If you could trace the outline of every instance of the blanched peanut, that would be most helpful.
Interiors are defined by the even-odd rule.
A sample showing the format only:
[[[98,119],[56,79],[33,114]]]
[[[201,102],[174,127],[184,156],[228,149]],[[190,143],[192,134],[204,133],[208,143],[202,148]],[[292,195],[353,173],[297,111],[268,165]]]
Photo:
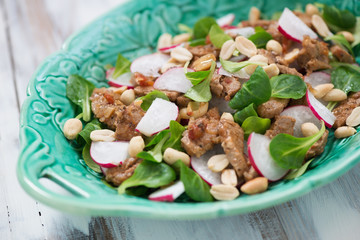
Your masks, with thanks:
[[[136,137],[132,137],[129,143],[128,150],[128,154],[129,152],[130,157],[136,157],[137,154],[143,151],[145,147],[145,143],[142,137],[140,136],[134,136]]]
[[[190,119],[190,117],[187,113],[187,111],[188,113],[187,108],[184,108],[180,109],[179,113],[180,119]]]
[[[130,105],[135,99],[135,93],[133,89],[129,89],[125,91],[124,91],[121,96],[120,98],[121,102],[122,102],[126,105]]]
[[[207,54],[199,58],[193,63],[193,67],[195,71],[200,71],[209,70],[211,66],[213,61],[216,61],[216,59],[215,55],[210,53],[211,54]]]
[[[174,36],[172,42],[174,45],[186,42],[190,39],[191,35],[188,33],[184,33]]]
[[[236,49],[241,53],[247,56],[247,57],[251,57],[257,54],[257,49],[254,43],[248,39],[242,36],[238,36],[237,38],[236,36],[235,43]]]
[[[260,16],[261,14],[259,9],[255,7],[251,7],[249,14],[249,23],[251,24],[255,24],[260,18]]]
[[[266,56],[260,55],[255,55],[248,59],[250,60],[247,61],[253,62],[257,62],[264,63],[264,65],[267,65],[268,63],[268,58],[264,57]],[[252,75],[256,69],[258,65],[256,64],[251,64],[253,65],[249,65],[244,68],[245,72],[250,75]]]
[[[247,182],[241,186],[240,190],[245,193],[250,195],[260,193],[266,191],[268,187],[268,179],[264,177],[257,177]]]
[[[342,101],[346,99],[347,99],[347,94],[341,90],[339,89],[333,89],[327,93],[322,99],[325,101]]]
[[[263,66],[263,68],[265,72],[268,76],[270,78],[274,76],[275,76],[279,75],[280,71],[276,64],[274,63],[272,64],[271,64],[267,66]]]
[[[237,177],[236,173],[234,169],[225,169],[222,171],[221,178],[221,182],[226,185],[230,185],[235,187],[237,185],[238,181],[237,182]]]
[[[221,116],[220,120],[221,119],[226,119],[230,121],[234,122],[234,119],[232,114],[227,112],[224,112]]]
[[[207,165],[210,170],[214,172],[220,172],[226,168],[229,164],[229,162],[225,154],[218,154],[213,156],[208,160]]]
[[[157,49],[168,47],[172,45],[172,36],[170,35],[171,34],[165,33],[163,34],[159,37],[157,45]]]
[[[167,148],[164,153],[163,158],[164,160],[167,164],[171,165],[177,161],[177,160],[181,160],[185,165],[189,166],[190,164],[190,159],[189,155],[185,153],[172,148]]]
[[[335,137],[338,138],[344,138],[354,135],[356,133],[356,129],[352,127],[347,126],[343,126],[338,128],[337,128],[334,133]]]
[[[170,61],[166,63],[161,67],[161,73],[163,73],[172,68],[175,67],[183,66],[183,63],[181,63],[174,61]]]
[[[296,48],[294,49],[290,52],[286,54],[285,53],[284,60],[288,63],[290,63],[296,60],[299,54],[299,50],[300,49]]]
[[[90,138],[92,141],[96,141],[111,142],[115,141],[115,132],[111,130],[107,129],[102,129],[100,130],[95,130],[90,133]]]
[[[316,30],[319,35],[323,37],[327,37],[331,35],[333,35],[332,34],[329,29],[327,25],[324,20],[320,16],[315,14],[316,15],[312,15],[312,17],[311,21],[312,25]]]
[[[330,83],[326,83],[328,84],[321,84],[311,89],[311,91],[313,94],[315,98],[320,99],[322,98],[334,88],[334,85]]]
[[[351,32],[345,31],[341,31],[337,33],[337,35],[342,34],[349,43],[355,42],[353,41],[355,40],[353,34]]]
[[[346,121],[346,125],[354,127],[355,126],[359,125],[360,123],[360,107],[356,107],[356,108],[352,110],[351,114],[347,117]]]
[[[67,139],[72,140],[76,138],[78,134],[82,131],[82,123],[79,119],[73,118],[66,120],[63,130],[63,132],[64,134]]]
[[[218,185],[212,185],[210,190],[210,194],[217,200],[232,200],[238,197],[240,194],[237,188],[233,186],[229,185],[220,184]]]
[[[222,46],[219,57],[225,60],[228,60],[233,54],[236,48],[234,40],[230,39],[231,40],[226,41]]]
[[[307,15],[311,16],[315,14],[319,14],[319,10],[318,9],[315,5],[311,4],[307,4],[306,6],[306,10],[305,11]]]
[[[116,94],[120,94],[121,95],[126,89],[127,91],[127,86],[123,86],[118,88],[114,87],[110,87],[109,89],[114,90],[112,91]]]
[[[184,62],[190,61],[193,57],[192,53],[187,50],[186,48],[182,47],[177,47],[173,49],[170,54],[172,58],[179,62],[186,63]]]
[[[195,119],[200,117],[206,114],[208,110],[209,103],[207,102],[189,102],[187,108],[187,112],[186,114],[191,117],[195,118]]]
[[[281,55],[283,50],[282,46],[281,45],[278,41],[274,40],[269,40],[266,45],[266,50],[271,51],[277,54],[277,55]]]
[[[316,125],[310,122],[306,122],[301,125],[301,130],[304,137],[307,137],[312,136],[318,132],[319,132],[319,130]]]

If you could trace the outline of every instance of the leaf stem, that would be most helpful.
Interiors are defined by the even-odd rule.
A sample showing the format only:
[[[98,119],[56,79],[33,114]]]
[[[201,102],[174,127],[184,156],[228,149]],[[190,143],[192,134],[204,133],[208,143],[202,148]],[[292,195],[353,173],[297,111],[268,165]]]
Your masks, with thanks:
[[[330,101],[326,107],[331,111],[333,110],[337,103],[338,102],[332,101],[331,102]]]

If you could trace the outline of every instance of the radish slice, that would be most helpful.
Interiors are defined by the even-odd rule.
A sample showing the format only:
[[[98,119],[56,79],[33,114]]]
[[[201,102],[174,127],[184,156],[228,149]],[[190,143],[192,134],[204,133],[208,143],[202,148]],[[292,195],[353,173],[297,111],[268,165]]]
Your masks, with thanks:
[[[305,82],[310,84],[313,87],[315,87],[321,84],[324,84],[331,83],[331,76],[329,73],[323,72],[314,72],[304,78],[304,80]]]
[[[248,153],[249,159],[251,164],[259,175],[266,177],[270,181],[275,181],[279,180],[284,177],[288,173],[288,169],[281,168],[273,159],[270,154],[269,150],[270,138],[264,135],[259,134],[255,133],[251,133],[248,139]]]
[[[228,26],[232,24],[235,18],[235,14],[231,13],[230,13],[226,15],[221,17],[218,19],[216,21],[219,26],[222,27]]]
[[[184,184],[180,181],[178,181],[172,185],[162,189],[160,189],[154,192],[149,195],[148,199],[154,201],[163,201],[172,202],[177,198],[183,193],[185,192]]]
[[[118,141],[116,142],[97,142],[93,141],[91,144],[90,151],[91,158],[100,166],[106,168],[116,167],[117,166],[121,164],[129,157],[128,152],[128,150],[129,142]]]
[[[304,123],[309,122],[315,124],[320,130],[321,126],[321,121],[316,117],[308,106],[304,106],[301,105],[297,106],[292,106],[285,109],[280,115],[281,116],[286,116],[293,117],[296,121],[294,127],[294,136],[297,137],[303,137],[303,135],[301,129],[301,125]]]
[[[252,27],[245,27],[243,28],[237,28],[229,29],[225,30],[225,33],[228,34],[240,35],[245,37],[247,38],[254,34],[255,34],[255,29]]]
[[[136,130],[149,137],[150,136],[163,130],[169,128],[170,120],[176,120],[178,116],[178,109],[177,105],[169,101],[160,98],[156,98],[151,105],[143,117],[137,125]]]
[[[209,103],[209,109],[214,108],[212,107],[217,107],[219,111],[220,115],[221,114],[224,112],[235,113],[235,110],[229,107],[229,101],[227,101],[223,98],[219,97],[212,97],[212,98]]]
[[[159,53],[155,53],[153,54],[145,55],[134,60],[131,65],[130,68],[132,73],[138,72],[139,73],[145,76],[152,77],[156,77],[160,76],[159,72],[161,68],[170,58],[170,56],[165,54]]]
[[[106,79],[109,80],[113,74],[115,69],[115,67],[112,67],[107,70],[106,71]]]
[[[184,72],[184,68],[180,67],[176,67],[178,68],[172,68],[167,71],[158,78],[153,85],[155,89],[174,91],[185,93],[193,86],[190,80],[187,79],[185,74]],[[194,72],[194,70],[188,68],[188,72]]]
[[[234,56],[229,59],[229,61],[236,62],[240,62],[246,59],[247,57],[245,55],[241,54],[238,56]]]
[[[327,108],[321,102],[317,100],[309,90],[308,89],[306,95],[308,104],[310,108],[313,113],[319,120],[323,120],[326,126],[330,128],[331,128],[334,123],[336,119],[336,118],[332,112]]]
[[[286,37],[290,39],[298,42],[302,42],[303,38],[304,35],[308,35],[311,38],[315,39],[317,38],[317,34],[312,30],[299,18],[290,10],[287,8],[285,8],[278,22],[279,23],[278,30]]]
[[[173,49],[179,46],[184,46],[184,43],[180,43],[178,44],[177,44],[170,46],[162,48],[159,48],[158,50],[163,53],[170,53],[172,49]]]
[[[212,185],[222,184],[221,183],[221,172],[213,172],[208,168],[207,163],[209,159],[213,156],[217,154],[223,154],[224,152],[220,145],[216,145],[213,149],[205,153],[205,154],[198,158],[199,157],[191,157],[191,166],[194,171],[207,183],[211,186]]]
[[[221,66],[218,70],[218,74],[227,76],[232,77],[236,77],[240,78],[240,82],[242,82],[242,83],[247,81],[250,77],[251,76],[247,73],[246,72],[244,68],[243,68],[239,71],[235,73],[231,73],[227,71]],[[242,80],[244,81],[241,81]]]
[[[131,72],[128,72],[121,75],[115,79],[111,77],[107,80],[109,80],[108,83],[110,86],[117,87],[121,87],[125,86],[131,89],[135,87],[134,86],[131,82],[131,79],[133,75]]]
[[[100,169],[104,176],[106,176],[106,174],[109,168],[101,167],[100,165]]]

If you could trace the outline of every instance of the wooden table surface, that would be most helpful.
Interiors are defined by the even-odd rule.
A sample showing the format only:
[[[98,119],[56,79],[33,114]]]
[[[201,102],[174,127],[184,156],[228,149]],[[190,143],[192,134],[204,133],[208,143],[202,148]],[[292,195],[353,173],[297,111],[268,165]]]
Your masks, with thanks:
[[[59,49],[68,36],[95,18],[123,1],[95,0],[0,0],[0,108],[1,112],[0,123],[0,239],[142,239],[333,239],[360,239],[360,164],[335,181],[300,198],[275,207],[249,214],[212,220],[192,221],[159,221],[122,217],[93,217],[75,216],[52,209],[30,198],[21,188],[17,181],[15,171],[19,150],[19,109],[26,96],[26,88],[29,80],[36,68],[45,57]]]

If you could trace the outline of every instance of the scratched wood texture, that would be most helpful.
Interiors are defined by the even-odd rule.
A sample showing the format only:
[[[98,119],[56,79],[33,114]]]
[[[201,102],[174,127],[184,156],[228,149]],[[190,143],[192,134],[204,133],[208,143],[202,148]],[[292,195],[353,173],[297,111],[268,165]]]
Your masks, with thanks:
[[[300,198],[275,207],[253,213],[213,220],[195,221],[158,221],[124,217],[95,217],[74,216],[51,209],[32,199],[21,189],[16,179],[15,168],[19,150],[19,108],[26,97],[26,86],[32,74],[43,59],[50,54],[59,49],[67,37],[90,21],[123,1],[100,0],[0,0],[0,139],[0,239],[149,239],[360,239],[360,165],[355,166],[352,170],[337,180]]]

